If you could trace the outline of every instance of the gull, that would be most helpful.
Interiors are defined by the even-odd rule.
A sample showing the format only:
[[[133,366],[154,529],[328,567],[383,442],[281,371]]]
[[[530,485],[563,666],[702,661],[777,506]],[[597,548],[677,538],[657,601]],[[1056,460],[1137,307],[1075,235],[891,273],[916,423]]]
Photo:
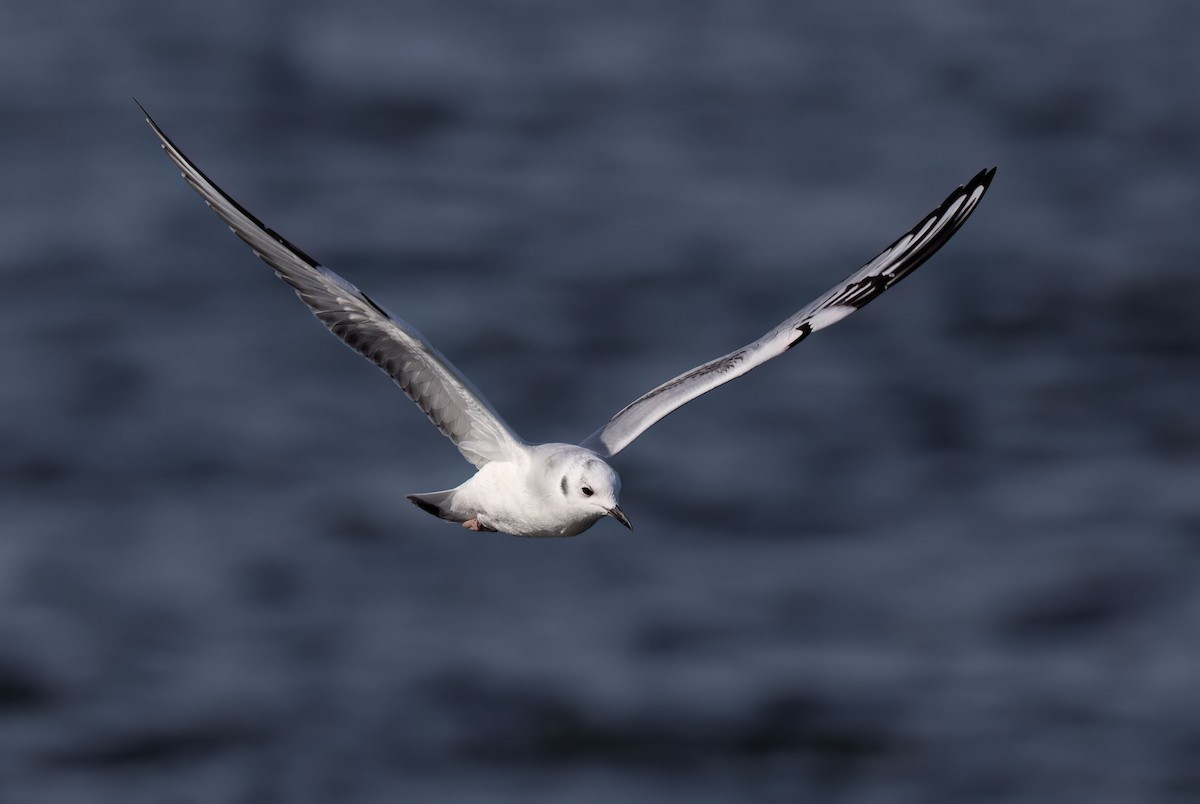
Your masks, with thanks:
[[[532,444],[520,438],[482,395],[415,327],[385,310],[368,295],[273,231],[215,184],[179,150],[139,103],[146,121],[183,177],[222,220],[288,285],[330,331],[389,375],[478,471],[453,489],[407,495],[423,511],[475,531],[495,531],[525,537],[566,537],[580,534],[608,516],[632,530],[632,524],[619,505],[620,477],[608,462],[652,425],[695,398],[742,375],[791,349],[816,331],[832,325],[862,307],[916,269],[946,243],[973,212],[994,177],[995,167],[982,170],[871,261],[754,342],[678,375],[634,400],[578,445],[559,443]]]

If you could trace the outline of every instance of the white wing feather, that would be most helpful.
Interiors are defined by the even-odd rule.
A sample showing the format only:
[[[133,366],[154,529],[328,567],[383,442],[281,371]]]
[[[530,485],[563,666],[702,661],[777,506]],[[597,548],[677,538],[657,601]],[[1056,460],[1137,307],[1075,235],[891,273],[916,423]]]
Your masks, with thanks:
[[[161,142],[162,148],[180,169],[184,178],[244,242],[285,281],[336,336],[385,371],[455,445],[467,460],[479,468],[491,461],[511,461],[526,447],[474,386],[411,325],[389,314],[364,293],[330,269],[324,267],[261,222],[204,175],[146,114],[147,122]]]
[[[863,267],[753,343],[688,371],[648,392],[618,412],[610,421],[580,444],[606,458],[617,454],[649,427],[693,399],[742,375],[787,351],[814,332],[829,326],[864,306],[913,271],[946,243],[968,218],[989,186],[995,171],[994,167],[982,171],[964,186],[958,188],[935,210]]]

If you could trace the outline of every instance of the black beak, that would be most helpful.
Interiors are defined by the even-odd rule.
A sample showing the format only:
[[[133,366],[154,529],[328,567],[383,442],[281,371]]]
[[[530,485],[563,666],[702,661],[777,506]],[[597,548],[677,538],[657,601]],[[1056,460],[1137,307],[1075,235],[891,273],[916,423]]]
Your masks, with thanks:
[[[618,521],[627,528],[631,530],[633,529],[631,524],[628,518],[621,509],[619,505],[615,505],[614,507],[608,510],[607,514]]]

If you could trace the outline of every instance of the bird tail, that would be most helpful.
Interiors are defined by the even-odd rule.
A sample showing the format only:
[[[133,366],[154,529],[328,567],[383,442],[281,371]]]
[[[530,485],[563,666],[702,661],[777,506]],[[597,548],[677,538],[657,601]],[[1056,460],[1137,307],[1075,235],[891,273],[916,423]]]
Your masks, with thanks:
[[[437,517],[451,521],[462,522],[465,518],[452,512],[452,501],[457,489],[450,489],[442,491],[407,495],[407,498],[421,509]]]

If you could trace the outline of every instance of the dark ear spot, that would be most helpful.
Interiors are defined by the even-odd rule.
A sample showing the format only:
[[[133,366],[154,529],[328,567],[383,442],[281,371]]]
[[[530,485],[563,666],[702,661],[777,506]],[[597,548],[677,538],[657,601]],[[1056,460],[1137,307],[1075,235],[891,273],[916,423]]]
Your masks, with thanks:
[[[561,478],[560,487],[563,495],[566,496],[568,495],[568,483],[567,476],[565,475]]]

